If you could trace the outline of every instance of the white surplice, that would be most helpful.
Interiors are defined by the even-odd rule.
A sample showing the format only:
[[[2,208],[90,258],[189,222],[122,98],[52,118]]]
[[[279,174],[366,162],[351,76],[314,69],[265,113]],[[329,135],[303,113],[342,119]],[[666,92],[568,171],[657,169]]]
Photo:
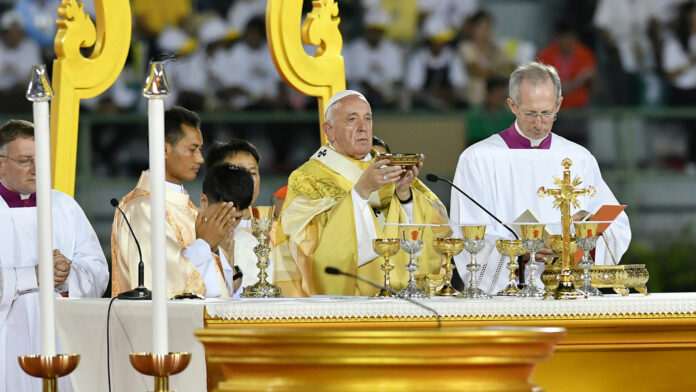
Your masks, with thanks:
[[[572,159],[571,180],[579,175],[583,181],[580,187],[594,186],[598,192],[594,198],[578,196],[580,208],[571,207],[571,215],[582,209],[594,213],[603,205],[616,205],[620,204],[602,178],[596,159],[583,147],[553,133],[550,149],[510,149],[500,135],[496,134],[466,149],[460,156],[455,175],[454,183],[505,223],[512,222],[528,209],[535,211],[542,222],[560,222],[560,210],[553,208],[553,197],[538,198],[537,189],[542,186],[551,189],[558,187],[551,181],[554,176],[563,179],[562,159],[568,158]],[[495,239],[513,239],[512,234],[470,201],[453,189],[451,194],[450,215],[452,223],[483,223],[489,225],[486,229],[486,247],[477,255],[477,260],[482,266],[479,275],[480,288],[494,295],[508,283],[507,257],[502,256],[495,248]],[[631,238],[631,232],[627,215],[623,211],[605,232],[605,237],[617,262],[627,249]],[[603,265],[614,264],[605,243],[600,237],[597,242],[595,264]],[[465,251],[455,258],[457,269],[466,285],[469,281],[469,273],[466,267],[470,260],[469,254]],[[535,280],[542,287],[540,279],[544,264],[540,263]],[[560,223],[549,228],[555,234],[560,234]]]
[[[37,220],[36,207],[9,208],[6,202],[0,198],[0,392],[32,392],[41,390],[41,380],[26,375],[18,365],[17,357],[21,355],[40,354],[39,296],[35,267],[38,263],[37,254]],[[109,278],[108,266],[96,235],[85,214],[74,199],[58,191],[53,191],[52,200],[53,248],[58,250],[72,262],[69,275],[64,284],[55,289],[57,297],[64,292],[70,297],[101,297],[107,286]],[[61,391],[72,391],[67,378],[62,378],[58,386]]]

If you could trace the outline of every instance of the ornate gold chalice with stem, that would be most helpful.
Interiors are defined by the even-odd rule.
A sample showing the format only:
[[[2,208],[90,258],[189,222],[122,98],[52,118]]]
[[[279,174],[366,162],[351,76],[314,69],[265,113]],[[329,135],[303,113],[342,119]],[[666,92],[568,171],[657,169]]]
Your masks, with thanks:
[[[400,240],[397,238],[378,238],[373,240],[373,249],[379,256],[383,256],[385,262],[379,267],[384,273],[384,287],[373,297],[393,297],[395,291],[391,285],[391,272],[394,268],[394,265],[390,261],[390,257],[396,254],[401,248]]]
[[[270,248],[268,244],[269,234],[273,226],[273,216],[274,206],[265,206],[263,207],[256,207],[252,208],[252,218],[251,220],[252,232],[258,241],[258,245],[254,247],[254,252],[258,259],[257,266],[259,269],[258,282],[250,286],[245,287],[240,297],[251,298],[278,298],[283,297],[280,287],[267,282],[268,275],[266,269],[269,265],[269,258]]]
[[[516,272],[519,266],[517,262],[517,256],[523,254],[524,249],[520,240],[496,240],[496,247],[499,253],[508,255],[509,261],[507,267],[510,272],[509,279],[510,280],[507,286],[496,294],[498,296],[518,296],[520,290],[516,281]]]
[[[584,270],[582,276],[583,282],[578,289],[589,296],[601,296],[602,294],[600,290],[591,285],[591,276],[589,272],[590,268],[595,264],[589,255],[590,251],[595,248],[597,239],[597,229],[600,222],[574,222],[577,247],[583,251],[583,255],[581,260],[577,265]]]
[[[543,235],[545,228],[545,224],[520,224],[520,226],[522,237],[521,243],[525,251],[529,253],[529,279],[525,279],[526,283],[525,287],[519,292],[519,297],[542,297],[546,293],[544,289],[537,286],[536,281],[536,272],[537,268],[536,253],[544,246]]]
[[[464,289],[460,296],[464,298],[470,298],[477,299],[493,297],[478,287],[478,272],[481,268],[481,265],[477,263],[476,256],[485,246],[485,240],[484,240],[486,225],[463,225],[462,228],[463,242],[463,246],[470,255],[470,261],[466,268],[470,274],[469,286]]]
[[[437,296],[456,296],[461,293],[452,286],[451,282],[455,266],[452,262],[452,257],[458,255],[463,249],[463,238],[447,237],[438,237],[432,240],[435,250],[442,254],[442,268],[445,272],[444,277],[444,284],[436,293]],[[442,225],[446,227],[451,225]]]

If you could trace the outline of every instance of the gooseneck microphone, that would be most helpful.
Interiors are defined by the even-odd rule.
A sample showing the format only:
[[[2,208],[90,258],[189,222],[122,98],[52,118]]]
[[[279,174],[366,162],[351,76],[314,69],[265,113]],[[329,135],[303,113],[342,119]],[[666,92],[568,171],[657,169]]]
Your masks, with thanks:
[[[427,180],[434,183],[438,181],[442,181],[447,183],[459,192],[466,197],[496,221],[504,227],[511,232],[515,239],[519,239],[519,236],[515,232],[515,231],[505,224],[498,218],[494,215],[465,192],[458,187],[452,182],[446,179],[441,178],[436,175],[432,173],[428,173],[426,177]]]
[[[519,236],[515,232],[515,231],[505,224],[498,218],[465,192],[458,187],[452,182],[446,179],[441,178],[433,173],[426,174],[426,179],[430,182],[434,183],[438,181],[442,181],[447,183],[467,198],[501,225],[511,232],[515,239],[519,240]],[[524,272],[525,264],[522,260],[522,256],[518,257],[519,271],[519,277],[520,285],[524,285]]]
[[[333,275],[341,275],[353,278],[359,280],[368,284],[374,287],[388,291],[396,298],[404,300],[426,310],[436,316],[437,328],[440,329],[441,327],[441,316],[436,310],[432,308],[407,297],[398,297],[397,293],[394,289],[382,285],[357,275],[339,270],[338,268],[332,267],[326,267],[324,271],[325,273]]]
[[[117,199],[113,198],[110,201],[111,205],[119,210],[128,227],[137,247],[139,255],[138,274],[138,286],[131,290],[118,294],[116,298],[127,300],[150,300],[152,297],[151,291],[144,286],[144,265],[140,246],[136,236],[123,210],[119,207],[119,203]],[[112,269],[113,267],[113,260],[112,262]]]

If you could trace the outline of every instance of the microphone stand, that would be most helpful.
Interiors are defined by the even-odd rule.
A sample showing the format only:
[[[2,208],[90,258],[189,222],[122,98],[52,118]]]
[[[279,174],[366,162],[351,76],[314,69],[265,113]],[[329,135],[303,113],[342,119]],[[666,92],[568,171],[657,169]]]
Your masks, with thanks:
[[[111,199],[111,205],[118,209],[127,225],[136,244],[139,253],[138,276],[138,286],[131,290],[117,294],[117,298],[124,300],[152,300],[152,292],[144,286],[144,266],[141,249],[139,243],[129,222],[125,214],[119,205],[118,201],[115,199]],[[113,259],[112,261],[112,269],[114,268]]]

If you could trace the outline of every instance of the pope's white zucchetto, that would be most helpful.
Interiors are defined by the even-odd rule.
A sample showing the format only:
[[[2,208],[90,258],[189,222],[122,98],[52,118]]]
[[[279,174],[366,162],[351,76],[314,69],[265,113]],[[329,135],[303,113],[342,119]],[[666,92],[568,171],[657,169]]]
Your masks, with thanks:
[[[363,94],[357,91],[353,90],[343,90],[333,95],[329,100],[325,107],[325,111],[324,115],[325,119],[329,108],[334,104],[340,100],[346,97],[353,95],[359,96],[362,99],[369,103]]]

